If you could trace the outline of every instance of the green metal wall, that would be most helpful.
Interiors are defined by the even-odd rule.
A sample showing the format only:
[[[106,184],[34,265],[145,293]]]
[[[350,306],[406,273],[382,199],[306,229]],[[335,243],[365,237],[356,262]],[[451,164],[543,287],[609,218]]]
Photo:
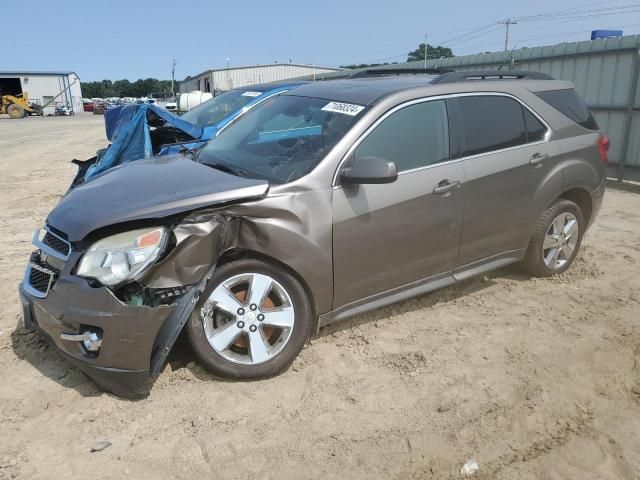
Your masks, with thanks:
[[[620,178],[640,180],[640,93],[638,86],[640,35],[613,38],[522,49],[505,52],[495,52],[428,61],[427,68],[446,68],[463,71],[474,70],[512,69],[537,71],[549,74],[555,78],[573,82],[577,90],[591,108],[598,123],[611,142],[609,175]],[[424,62],[410,62],[377,68],[423,68]],[[327,75],[326,79],[346,76],[340,73]]]

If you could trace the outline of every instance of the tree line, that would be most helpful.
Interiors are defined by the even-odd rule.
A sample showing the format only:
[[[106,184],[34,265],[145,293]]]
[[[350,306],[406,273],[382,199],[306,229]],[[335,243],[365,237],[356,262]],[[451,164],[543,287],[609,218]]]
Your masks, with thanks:
[[[146,97],[153,93],[155,94],[163,92],[167,94],[171,94],[171,80],[160,80],[153,78],[139,79],[133,83],[126,79],[113,81],[107,80],[88,82],[81,82],[82,95],[86,98],[130,97]],[[175,83],[174,90],[178,88],[178,82]]]
[[[132,83],[126,79],[113,81],[111,80],[106,80],[90,82],[81,82],[81,86],[84,98],[129,97],[144,97],[148,96],[152,93],[156,94],[161,93],[171,94],[171,80],[160,80],[153,78],[147,78],[145,79],[139,79]],[[416,50],[409,52],[407,58],[407,62],[424,60],[425,52],[426,47],[428,59],[436,59],[450,57],[454,56],[453,52],[449,47],[427,45],[421,42]],[[379,63],[367,64],[363,63],[342,66],[341,68],[356,69],[389,65],[389,63]],[[175,83],[174,90],[178,90],[178,82]]]

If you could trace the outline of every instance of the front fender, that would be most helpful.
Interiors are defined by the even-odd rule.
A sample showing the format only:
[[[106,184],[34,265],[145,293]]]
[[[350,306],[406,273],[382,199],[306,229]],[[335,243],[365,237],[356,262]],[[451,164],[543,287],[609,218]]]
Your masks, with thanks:
[[[225,214],[238,219],[237,230],[234,234],[235,241],[225,242],[229,250],[233,248],[256,252],[275,259],[288,266],[302,278],[310,290],[315,303],[314,308],[318,314],[326,313],[333,308],[333,275],[332,220],[331,189],[326,190],[306,191],[281,195],[271,195],[260,201],[235,205],[224,210]]]

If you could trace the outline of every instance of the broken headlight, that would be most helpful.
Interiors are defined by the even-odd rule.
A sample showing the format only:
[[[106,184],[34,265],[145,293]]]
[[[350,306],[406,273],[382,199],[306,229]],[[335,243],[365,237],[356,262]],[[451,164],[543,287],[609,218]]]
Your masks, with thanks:
[[[158,258],[166,245],[167,233],[164,227],[141,229],[114,235],[95,242],[85,253],[80,262],[77,272],[78,276],[93,278],[108,286],[114,286],[134,279],[146,268]]]

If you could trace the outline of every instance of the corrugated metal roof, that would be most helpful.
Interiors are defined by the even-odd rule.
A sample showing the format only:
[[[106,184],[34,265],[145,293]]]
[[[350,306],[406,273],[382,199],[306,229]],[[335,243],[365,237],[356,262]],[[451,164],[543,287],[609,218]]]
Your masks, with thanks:
[[[192,76],[187,76],[184,81],[203,76],[212,72],[219,72],[239,70],[254,68],[279,67],[285,66],[300,67],[314,69],[319,69],[335,71],[340,71],[345,70],[337,67],[329,67],[318,65],[305,64],[291,63],[276,63],[272,64],[263,64],[251,65],[235,67],[214,69],[209,69]]]
[[[0,76],[5,75],[16,75],[20,76],[29,75],[54,75],[58,76],[65,75],[70,75],[72,74],[78,76],[74,71],[0,71]]]

